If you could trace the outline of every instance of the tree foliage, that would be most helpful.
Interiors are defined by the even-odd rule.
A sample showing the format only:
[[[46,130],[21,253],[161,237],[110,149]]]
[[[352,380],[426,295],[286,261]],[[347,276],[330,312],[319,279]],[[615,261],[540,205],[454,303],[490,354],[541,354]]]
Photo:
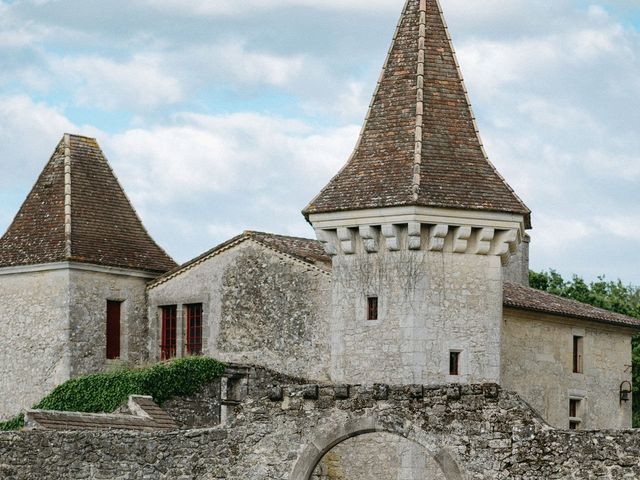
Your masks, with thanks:
[[[596,281],[588,283],[581,278],[574,275],[571,280],[566,280],[554,270],[546,272],[530,272],[530,285],[534,288],[564,297],[569,298],[598,307],[640,319],[640,287],[626,284],[619,280],[615,281],[609,281],[603,276],[599,277]],[[640,335],[636,335],[633,340],[632,356],[634,393],[634,427],[640,427]]]

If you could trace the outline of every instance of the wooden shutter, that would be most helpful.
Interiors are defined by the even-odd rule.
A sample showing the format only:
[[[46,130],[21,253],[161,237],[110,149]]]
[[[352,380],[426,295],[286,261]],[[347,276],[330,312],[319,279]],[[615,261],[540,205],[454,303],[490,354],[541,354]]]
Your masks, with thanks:
[[[121,302],[115,301],[107,301],[107,314],[106,337],[106,353],[107,359],[118,359],[120,355],[121,306]]]

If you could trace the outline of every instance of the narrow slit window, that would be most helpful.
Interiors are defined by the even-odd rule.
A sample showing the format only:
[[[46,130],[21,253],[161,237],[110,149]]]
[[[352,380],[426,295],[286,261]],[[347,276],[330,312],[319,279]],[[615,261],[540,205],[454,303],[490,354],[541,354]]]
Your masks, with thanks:
[[[186,325],[187,329],[186,348],[188,354],[193,355],[198,355],[202,354],[203,343],[202,338],[203,307],[201,303],[195,304],[186,305]]]
[[[378,320],[378,297],[368,297],[368,308],[367,319],[370,320]]]
[[[581,422],[580,416],[581,414],[580,410],[581,404],[581,399],[569,399],[569,429],[575,430],[579,429]]]
[[[173,358],[176,356],[176,352],[177,316],[177,305],[161,306],[162,316],[162,327],[161,360],[165,360]]]
[[[460,352],[456,351],[451,351],[449,354],[449,375],[456,376],[460,375]]]
[[[107,301],[107,310],[106,314],[107,318],[106,325],[106,359],[113,360],[120,358],[121,321],[121,306],[122,302],[116,301]]]
[[[583,337],[579,336],[573,336],[573,373],[583,373]]]

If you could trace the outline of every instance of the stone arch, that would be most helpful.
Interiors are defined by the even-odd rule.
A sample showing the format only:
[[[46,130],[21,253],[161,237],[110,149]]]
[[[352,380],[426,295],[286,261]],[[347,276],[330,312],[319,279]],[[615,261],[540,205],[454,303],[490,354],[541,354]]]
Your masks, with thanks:
[[[426,451],[438,464],[447,480],[464,480],[457,462],[446,448],[434,448],[434,442],[427,438],[426,432],[416,428],[406,422],[388,424],[379,422],[375,416],[369,416],[350,420],[329,431],[319,433],[309,443],[305,445],[295,464],[291,474],[288,480],[310,480],[315,469],[325,455],[336,446],[348,439],[363,435],[377,432],[394,434],[413,442],[423,447]]]

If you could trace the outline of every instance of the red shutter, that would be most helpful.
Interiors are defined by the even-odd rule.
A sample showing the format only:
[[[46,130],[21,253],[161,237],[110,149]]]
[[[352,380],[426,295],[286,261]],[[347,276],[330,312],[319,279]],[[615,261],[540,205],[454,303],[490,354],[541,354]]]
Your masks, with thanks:
[[[162,334],[161,355],[161,359],[164,360],[172,358],[176,356],[176,337],[177,315],[177,306],[174,305],[162,307]]]
[[[193,355],[200,355],[202,351],[202,304],[192,304],[186,306],[187,316],[187,353]]]
[[[111,301],[107,301],[107,314],[106,337],[106,353],[107,359],[118,359],[120,356],[120,334],[121,312],[121,302]]]

